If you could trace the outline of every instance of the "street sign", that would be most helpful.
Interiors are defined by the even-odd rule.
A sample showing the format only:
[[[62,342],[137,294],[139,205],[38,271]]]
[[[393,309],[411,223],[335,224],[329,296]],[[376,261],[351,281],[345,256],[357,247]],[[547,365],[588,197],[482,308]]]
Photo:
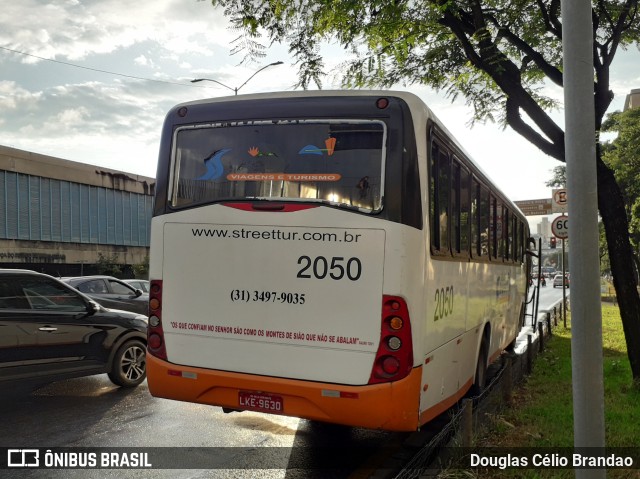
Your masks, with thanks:
[[[568,198],[567,197],[567,192],[565,188],[561,189],[556,189],[552,190],[552,212],[557,213],[562,213],[566,212],[568,207],[567,202]]]
[[[554,219],[551,226],[552,233],[558,238],[563,240],[568,238],[569,232],[568,216],[562,215]]]
[[[531,200],[515,201],[515,204],[520,208],[524,215],[529,216],[546,215],[551,214],[552,210],[552,199],[538,199],[536,200]]]

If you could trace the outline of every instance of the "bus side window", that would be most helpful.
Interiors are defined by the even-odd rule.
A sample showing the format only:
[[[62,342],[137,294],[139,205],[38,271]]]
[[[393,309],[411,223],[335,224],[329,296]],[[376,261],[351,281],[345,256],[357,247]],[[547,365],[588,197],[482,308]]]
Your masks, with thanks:
[[[470,217],[469,180],[469,172],[455,156],[453,162],[453,171],[451,211],[452,239],[452,250],[455,255],[469,257],[469,223]]]
[[[429,193],[430,203],[430,222],[431,244],[433,252],[441,253],[449,253],[450,242],[449,239],[449,232],[451,189],[451,164],[448,152],[443,149],[440,144],[433,141],[432,143],[429,167],[430,173],[430,189]]]
[[[483,257],[488,257],[489,253],[489,219],[490,213],[489,190],[484,186],[480,186],[480,222],[479,220],[480,228],[480,255]]]
[[[519,245],[520,245],[519,249],[519,253],[518,262],[523,263],[527,254],[525,254],[527,247],[528,229],[523,222],[519,221]]]
[[[439,230],[439,249],[442,254],[448,252],[450,246],[449,237],[450,201],[451,163],[447,152],[440,149],[438,159],[438,176],[437,180],[438,202]]]
[[[498,256],[504,260],[504,261],[508,261],[509,257],[508,244],[508,234],[510,229],[510,225],[509,223],[510,219],[507,207],[499,201],[499,205],[498,214],[502,216],[499,219],[499,226],[501,229],[500,234],[498,239],[499,243],[499,252]]]
[[[480,195],[480,186],[477,180],[474,177],[471,181],[471,202],[470,206],[471,220],[471,253],[472,257],[480,257],[480,229],[479,225],[480,217],[479,213]]]
[[[437,250],[439,243],[438,237],[439,231],[438,222],[438,218],[436,214],[437,208],[436,182],[437,176],[437,170],[438,146],[435,142],[431,142],[431,151],[429,157],[429,214],[430,238],[432,250]]]
[[[459,186],[460,202],[460,253],[465,256],[469,256],[470,242],[469,234],[470,230],[470,192],[469,186],[470,182],[470,175],[469,170],[464,167],[461,167],[460,172],[460,188]]]
[[[450,213],[451,217],[451,250],[456,255],[460,255],[460,175],[461,165],[454,157],[452,164],[452,171],[451,192],[450,196],[451,202],[451,209]]]
[[[489,244],[490,251],[490,255],[491,259],[496,259],[498,256],[498,243],[497,239],[498,233],[498,222],[497,205],[497,201],[494,195],[490,195],[490,211],[489,224],[490,246]]]
[[[514,213],[510,210],[510,215],[511,221],[508,240],[509,244],[509,252],[510,256],[509,257],[511,261],[515,261],[517,258],[517,238],[516,234],[517,230],[517,219]]]

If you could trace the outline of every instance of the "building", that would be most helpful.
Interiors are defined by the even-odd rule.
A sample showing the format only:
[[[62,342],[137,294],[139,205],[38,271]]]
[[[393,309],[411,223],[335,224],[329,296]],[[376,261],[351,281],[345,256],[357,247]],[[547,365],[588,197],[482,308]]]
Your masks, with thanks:
[[[96,265],[100,257],[114,258],[121,268],[125,277],[133,277],[133,266],[147,261],[155,179],[0,146],[0,267],[31,269],[57,276],[96,274]]]
[[[549,240],[552,236],[551,227],[551,223],[549,222],[549,218],[545,215],[537,226],[537,233],[542,239],[543,245],[547,245]]]
[[[626,96],[623,111],[634,108],[640,107],[640,89],[634,89]]]

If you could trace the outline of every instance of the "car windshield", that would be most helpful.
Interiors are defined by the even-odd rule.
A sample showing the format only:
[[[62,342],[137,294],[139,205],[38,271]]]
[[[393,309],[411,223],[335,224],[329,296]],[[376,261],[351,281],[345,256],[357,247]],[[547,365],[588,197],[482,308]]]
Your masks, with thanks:
[[[273,120],[199,125],[177,128],[174,139],[173,177],[170,201],[173,208],[224,200],[244,199],[318,201],[371,213],[382,210],[383,175],[385,155],[386,125],[378,120]]]

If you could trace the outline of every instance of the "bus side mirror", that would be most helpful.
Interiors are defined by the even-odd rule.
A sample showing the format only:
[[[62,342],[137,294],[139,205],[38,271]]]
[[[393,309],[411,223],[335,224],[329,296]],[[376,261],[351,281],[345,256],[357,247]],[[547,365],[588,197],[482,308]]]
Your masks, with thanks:
[[[527,240],[527,248],[525,252],[528,255],[532,257],[538,258],[539,256],[536,252],[538,249],[535,238],[529,237]]]

